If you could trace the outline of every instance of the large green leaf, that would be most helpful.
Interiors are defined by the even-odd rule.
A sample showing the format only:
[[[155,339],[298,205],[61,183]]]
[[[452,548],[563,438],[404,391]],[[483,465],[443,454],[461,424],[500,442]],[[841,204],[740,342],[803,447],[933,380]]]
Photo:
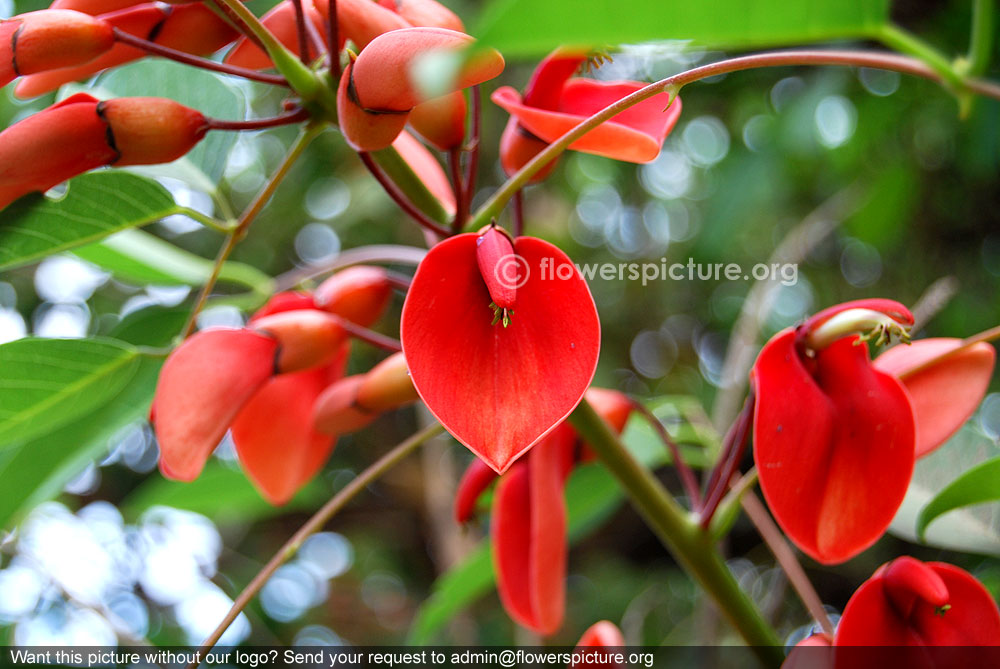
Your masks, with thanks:
[[[559,45],[570,44],[602,46],[658,40],[690,40],[698,44],[713,47],[752,47],[872,36],[888,20],[888,0],[811,0],[807,2],[789,2],[785,0],[702,0],[698,2],[681,2],[677,0],[594,0],[583,3],[573,0],[492,0],[485,7],[473,33],[484,43],[499,49],[507,56],[541,56]]]
[[[99,242],[75,249],[74,254],[113,273],[117,278],[139,284],[182,285],[199,285],[205,282],[211,274],[214,265],[212,261],[193,254],[142,230],[128,229],[117,233]],[[231,281],[265,290],[271,281],[270,277],[249,265],[230,261],[222,266],[219,277],[220,281]]]
[[[253,486],[244,473],[237,468],[217,461],[210,461],[198,478],[191,482],[181,482],[168,480],[156,475],[144,483],[126,498],[120,507],[127,518],[137,518],[144,510],[160,505],[196,512],[209,517],[219,523],[242,522],[294,510],[314,509],[330,497],[330,492],[321,480],[315,479],[296,494],[287,505],[276,507],[267,502]]]
[[[440,576],[433,586],[432,592],[419,609],[409,632],[408,644],[429,644],[443,626],[458,613],[491,590],[495,582],[488,544],[484,541],[462,562]],[[570,543],[577,541],[602,524],[623,503],[624,495],[618,483],[605,468],[595,463],[576,468],[567,483],[568,531]],[[669,454],[659,437],[640,416],[632,416],[622,438],[629,451],[647,467],[656,468],[670,462]],[[704,466],[711,462],[718,437],[709,427],[685,422],[670,426],[670,431],[681,447],[682,456],[693,466]],[[672,418],[680,421],[694,409],[696,402],[688,397],[669,396],[655,399],[648,403],[649,408],[669,425]]]
[[[1000,456],[1000,447],[971,424],[967,424],[962,430],[937,450],[917,461],[911,483],[903,503],[889,529],[894,534],[912,542],[921,543],[918,533],[919,520],[926,507],[967,471],[972,470]],[[1000,503],[983,503],[975,506],[960,506],[941,516],[931,525],[927,519],[923,542],[933,546],[966,552],[1000,556]]]
[[[3,452],[0,461],[0,528],[12,525],[38,504],[57,495],[67,483],[90,463],[104,455],[111,444],[111,439],[125,427],[145,416],[153,396],[161,358],[142,355],[135,374],[124,388],[108,399],[104,405],[81,419],[68,424],[52,432],[20,444]]]
[[[150,179],[121,171],[101,171],[82,175],[70,181],[66,194],[62,199],[54,200],[39,196],[22,198],[0,212],[0,271],[30,263],[52,254],[99,240],[117,231],[147,224],[180,211],[165,188]]]
[[[942,490],[923,508],[918,517],[916,530],[919,538],[923,539],[929,524],[938,517],[950,511],[978,504],[1000,501],[1000,456],[987,461],[967,471]]]
[[[0,448],[48,433],[104,405],[126,385],[136,371],[140,355],[135,347],[109,339],[55,339],[25,338],[0,346]]]

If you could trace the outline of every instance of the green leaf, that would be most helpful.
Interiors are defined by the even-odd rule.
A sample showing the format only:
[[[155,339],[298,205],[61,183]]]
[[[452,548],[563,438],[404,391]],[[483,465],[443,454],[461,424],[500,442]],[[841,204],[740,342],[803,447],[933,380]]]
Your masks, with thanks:
[[[911,483],[903,502],[889,529],[890,533],[915,543],[922,543],[941,548],[973,553],[1000,556],[1000,504],[995,503],[956,507],[948,513],[939,516],[932,525],[929,518],[924,525],[924,539],[918,537],[921,515],[926,512],[926,507],[964,474],[1000,457],[1000,446],[970,423],[937,450],[917,461]],[[995,498],[982,500],[986,502],[995,501]]]
[[[124,499],[121,505],[122,512],[128,520],[136,518],[149,508],[161,505],[196,512],[211,518],[216,522],[224,524],[249,521],[290,511],[315,509],[330,497],[330,492],[320,479],[315,479],[296,494],[287,505],[276,507],[267,502],[253,486],[244,473],[237,468],[218,461],[210,461],[196,480],[189,482],[172,481],[156,475],[144,483]]]
[[[658,40],[690,40],[700,45],[720,48],[753,47],[873,36],[888,19],[888,0],[813,0],[809,2],[788,2],[784,0],[702,0],[698,2],[681,2],[677,0],[594,0],[583,5],[575,0],[492,0],[484,8],[473,34],[483,43],[497,48],[507,56],[542,56],[558,46],[566,44],[602,46]]]
[[[462,562],[440,576],[433,586],[432,592],[419,609],[409,632],[407,644],[417,645],[430,643],[443,626],[459,612],[490,591],[495,582],[488,543],[484,542]],[[615,478],[601,464],[594,463],[577,467],[567,482],[566,492],[569,540],[573,544],[604,523],[623,502],[624,496]],[[629,451],[646,466],[654,469],[669,462],[669,454],[658,436],[641,416],[633,415],[628,424],[622,438]],[[680,443],[683,457],[694,466],[705,466],[713,460],[711,446],[714,432],[709,428],[684,422],[668,429]],[[701,406],[691,397],[667,396],[652,400],[646,404],[660,419],[680,419]],[[691,446],[692,442],[709,446]]]
[[[99,240],[120,230],[147,224],[180,211],[165,188],[150,179],[121,171],[101,171],[82,175],[70,181],[66,194],[62,199],[54,200],[39,196],[22,198],[0,212],[0,271],[31,263],[49,255]]]
[[[938,493],[923,509],[918,516],[916,529],[918,537],[922,540],[930,523],[941,515],[953,510],[978,504],[1000,501],[1000,456],[987,461],[967,471]]]
[[[154,305],[127,314],[109,333],[111,337],[137,345],[157,348],[169,346],[180,333],[188,320],[191,309],[182,307],[166,307]]]
[[[207,280],[213,269],[213,261],[200,257],[141,230],[129,229],[117,233],[97,243],[75,249],[74,254],[81,258],[110,271],[119,279],[139,284],[180,285],[201,285]],[[270,277],[249,265],[231,261],[224,264],[220,272],[219,280],[234,282],[266,291],[271,282]]]
[[[152,399],[162,358],[142,355],[135,374],[124,388],[108,399],[104,406],[82,418],[43,436],[33,439],[1,452],[0,469],[0,488],[5,492],[0,497],[0,527],[8,527],[19,521],[28,512],[40,503],[58,495],[68,481],[80,473],[86,466],[106,453],[113,437],[127,426],[145,417]]]
[[[56,339],[24,338],[0,346],[0,367],[3,371],[0,381],[0,448],[50,432],[104,405],[124,387],[135,373],[140,353],[133,347],[110,339]]]

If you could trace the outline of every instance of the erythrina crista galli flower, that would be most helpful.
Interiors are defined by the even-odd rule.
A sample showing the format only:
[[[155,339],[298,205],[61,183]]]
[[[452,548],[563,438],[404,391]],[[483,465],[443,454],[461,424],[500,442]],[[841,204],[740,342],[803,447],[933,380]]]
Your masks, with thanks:
[[[586,49],[562,48],[549,55],[537,67],[522,96],[514,89],[508,86],[497,89],[492,96],[493,101],[512,115],[501,138],[500,152],[502,165],[508,174],[515,172],[549,144],[595,113],[645,86],[641,83],[626,81],[607,82],[572,76],[591,59]],[[642,163],[654,160],[659,153],[664,140],[676,123],[681,113],[681,101],[676,97],[667,108],[667,95],[653,97],[635,105],[589,132],[571,145],[570,149],[599,155],[623,161]],[[534,177],[535,182],[543,179],[556,163],[552,162]]]
[[[553,634],[562,624],[565,607],[565,585],[567,565],[567,510],[564,495],[565,482],[576,463],[587,459],[589,450],[568,423],[562,423],[538,443],[500,478],[493,501],[491,521],[492,551],[500,599],[509,615],[520,624],[540,634]],[[478,498],[497,477],[497,473],[477,457],[469,466],[459,485],[455,502],[455,517],[463,523],[473,516]],[[632,407],[628,398],[615,391],[592,388],[586,392],[586,398],[617,434],[623,430]]]
[[[594,374],[600,345],[600,327],[593,299],[581,274],[560,249],[540,239],[522,236],[512,242],[500,229],[490,225],[481,233],[458,234],[435,245],[419,265],[404,304],[400,327],[402,344],[415,388],[428,408],[452,435],[500,473],[566,417],[580,401]]]
[[[197,111],[165,98],[122,98],[102,101],[80,92],[17,123],[0,133],[0,210],[26,193],[46,190],[76,175],[97,167],[108,165],[121,166],[170,162],[185,154],[202,138],[209,128],[207,119]]]
[[[841,304],[816,314],[798,327],[779,332],[763,348],[750,374],[755,394],[754,453],[762,491],[776,519],[795,544],[822,563],[840,563],[868,547],[883,534],[901,503],[912,475],[916,434],[913,411],[906,391],[895,377],[873,368],[860,334],[875,330],[902,332],[913,321],[907,308],[893,301],[872,299]]]
[[[112,24],[76,11],[47,9],[24,14],[0,21],[0,87],[5,86],[19,76],[85,63],[110,49],[114,43]]]
[[[197,332],[169,356],[160,375],[153,407],[154,424],[161,451],[160,468],[170,479],[191,480],[197,477],[212,451],[230,428],[240,461],[247,473],[268,500],[278,505],[285,502],[320,469],[333,449],[336,436],[316,431],[313,421],[313,404],[324,390],[343,375],[349,341],[343,320],[367,327],[385,310],[392,288],[384,270],[371,267],[356,267],[337,273],[318,288],[315,295],[299,293],[279,293],[252,318],[245,329],[216,329]]]

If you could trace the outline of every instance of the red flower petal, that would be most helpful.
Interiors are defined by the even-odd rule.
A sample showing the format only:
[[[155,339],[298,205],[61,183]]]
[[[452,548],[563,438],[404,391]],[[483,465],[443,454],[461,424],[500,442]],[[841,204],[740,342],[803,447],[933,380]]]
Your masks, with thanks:
[[[350,348],[345,344],[335,360],[326,367],[273,377],[245,403],[232,425],[232,435],[240,462],[248,476],[267,499],[274,505],[284,504],[321,469],[334,448],[335,438],[316,431],[313,424],[313,404],[328,385],[342,376]]]
[[[577,648],[584,647],[622,647],[626,645],[622,633],[617,626],[607,620],[597,622],[585,631],[577,644]]]
[[[916,341],[909,345],[899,345],[885,352],[873,362],[875,368],[900,379],[910,396],[917,423],[917,458],[926,455],[942,444],[962,426],[974,412],[987,392],[993,372],[996,356],[995,349],[989,343],[981,342],[952,355],[947,355],[962,346],[962,340],[955,338],[933,338]]]
[[[988,591],[969,572],[945,563],[922,563],[904,556],[882,568],[856,591],[846,606],[835,637],[835,646],[969,646],[996,645],[1000,636],[1000,612]],[[900,611],[898,601],[908,591],[913,602],[905,611]],[[923,597],[929,593],[933,595],[929,601]],[[946,601],[947,609],[941,609],[942,601]],[[907,572],[897,578],[897,572]]]
[[[477,265],[475,232],[451,237],[432,248],[418,268],[404,304],[401,321],[402,344],[415,387],[428,408],[451,433],[500,473],[567,416],[581,400],[595,371],[600,345],[600,327],[594,302],[584,280],[561,249],[539,239],[524,237],[515,240],[514,250],[523,261],[523,285],[519,285],[511,326],[492,325],[491,299]]]
[[[566,540],[566,508],[563,486],[571,464],[575,435],[569,425],[562,425],[534,449],[526,462],[517,464],[500,479],[494,503],[492,522],[493,533],[492,544],[497,576],[498,592],[507,611],[517,622],[543,635],[551,634],[559,628],[564,617],[567,549]]]
[[[198,332],[188,339],[168,357],[161,371],[155,395],[155,430],[160,449],[160,466],[164,474],[170,478],[189,481],[197,477],[212,452],[224,436],[232,420],[244,404],[271,377],[278,343],[273,339],[248,330],[217,329]]]
[[[407,164],[421,180],[427,188],[439,201],[449,216],[453,216],[456,209],[456,201],[450,180],[437,160],[429,150],[408,132],[402,131],[391,144]]]
[[[652,161],[657,157],[664,140],[675,124],[681,112],[681,101],[677,97],[665,112],[666,94],[655,96],[634,106],[592,130],[571,145],[570,149],[630,162],[643,163]],[[501,87],[493,93],[492,100],[511,114],[529,131],[545,142],[551,143],[594,113],[643,87],[644,84],[629,82],[602,82],[584,79],[573,79],[565,84],[558,111],[547,110],[525,105],[517,91],[510,87]]]
[[[478,458],[474,458],[466,470],[457,487],[454,509],[455,518],[460,523],[464,523],[474,514],[477,501],[481,495],[498,476],[496,472],[487,464]]]
[[[762,350],[753,371],[756,393],[754,453],[763,493],[779,524],[800,549],[825,564],[843,562],[871,545],[883,534],[901,503],[912,474],[915,438],[914,418],[907,395],[897,380],[871,367],[865,345],[855,345],[856,337],[844,337],[818,353],[815,360],[803,360],[795,346],[796,332],[790,329],[776,335]]]

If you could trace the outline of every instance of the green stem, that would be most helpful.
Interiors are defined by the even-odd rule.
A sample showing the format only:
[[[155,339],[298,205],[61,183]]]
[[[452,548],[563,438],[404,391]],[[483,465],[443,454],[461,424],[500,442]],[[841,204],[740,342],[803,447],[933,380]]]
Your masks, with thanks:
[[[881,42],[890,48],[905,54],[911,55],[923,62],[935,71],[945,83],[955,90],[960,90],[964,88],[963,76],[957,72],[948,58],[939,51],[916,36],[891,23],[883,26],[879,31],[877,36]]]
[[[303,128],[276,171],[240,217],[236,224],[229,232],[226,240],[215,259],[212,271],[199,293],[194,306],[181,336],[185,338],[194,331],[198,315],[205,305],[210,294],[219,278],[223,266],[239,242],[246,236],[249,226],[273,195],[278,186],[313,138],[323,130],[323,125],[315,124]]]
[[[990,64],[995,28],[995,0],[973,0],[973,15],[969,50],[964,68],[966,75],[977,76],[984,74]]]
[[[236,225],[235,221],[222,221],[214,217],[203,213],[188,207],[179,206],[176,213],[186,216],[199,223],[224,234],[230,234]]]
[[[203,656],[211,650],[229,627],[279,567],[295,555],[307,538],[321,529],[355,497],[421,445],[444,431],[439,423],[434,423],[400,443],[353,479],[301,526],[239,594],[230,610],[201,646],[195,661],[188,668],[197,669]]]
[[[326,96],[321,89],[325,88],[310,68],[280,42],[240,0],[215,0],[240,20],[264,48],[276,68],[284,77],[292,88],[306,101],[315,101],[332,96],[332,90]],[[335,96],[333,108],[335,110]]]
[[[450,217],[436,196],[429,190],[424,182],[413,170],[394,147],[389,147],[369,154],[374,161],[415,207],[429,217],[433,222],[443,225],[450,223]]]
[[[590,445],[617,479],[637,510],[664,545],[684,568],[714,600],[723,614],[739,632],[765,666],[778,668],[785,658],[782,646],[775,632],[730,572],[709,534],[700,528],[696,517],[685,512],[667,492],[648,469],[639,464],[585,399],[570,416],[570,421],[586,443]]]
[[[892,53],[864,51],[828,50],[791,50],[756,54],[729,59],[697,67],[651,84],[625,97],[591,116],[554,141],[513,175],[479,208],[466,225],[466,229],[476,230],[497,216],[514,194],[529,182],[532,177],[567,149],[571,144],[591,130],[638,103],[669,90],[674,94],[684,85],[720,74],[766,67],[805,65],[833,65],[863,67],[890,70],[939,82],[948,82],[952,72],[947,77],[922,61]],[[980,95],[1000,99],[1000,86],[992,82],[978,79],[966,79],[963,86]]]

